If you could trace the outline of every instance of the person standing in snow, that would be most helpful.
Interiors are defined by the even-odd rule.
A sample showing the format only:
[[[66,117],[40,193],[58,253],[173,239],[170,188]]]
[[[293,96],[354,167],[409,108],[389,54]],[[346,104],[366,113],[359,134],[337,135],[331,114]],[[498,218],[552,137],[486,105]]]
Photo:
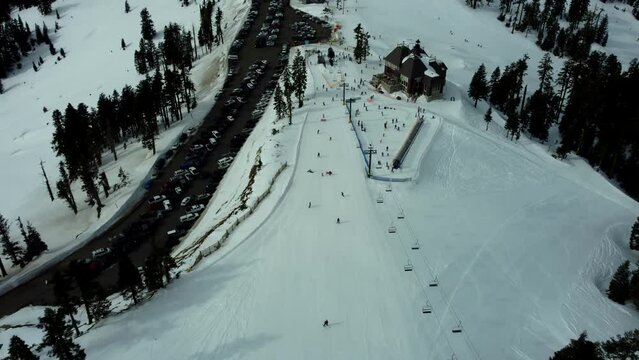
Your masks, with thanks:
[[[318,151],[317,156],[318,157],[320,157],[320,153]]]
[[[329,325],[329,324],[328,320],[325,320],[323,324],[323,327],[328,327]]]
[[[344,197],[345,197],[344,193],[342,192],[341,191],[341,196]]]
[[[311,208],[311,202],[308,203],[308,208]]]
[[[340,218],[337,218],[337,224],[340,224]]]

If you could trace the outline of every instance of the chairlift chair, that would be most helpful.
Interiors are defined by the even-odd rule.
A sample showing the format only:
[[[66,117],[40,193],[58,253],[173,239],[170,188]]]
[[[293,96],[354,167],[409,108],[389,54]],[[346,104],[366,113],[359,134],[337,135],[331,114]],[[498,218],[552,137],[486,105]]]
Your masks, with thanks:
[[[397,217],[399,219],[403,219],[405,218],[405,214],[404,214],[403,210],[400,210],[400,211]]]
[[[461,321],[459,324],[452,329],[452,333],[460,333],[462,332]]]
[[[409,272],[407,271],[412,271],[413,269],[413,265],[409,262],[405,265],[404,266],[404,271]]]
[[[382,203],[384,202],[381,193],[380,193],[376,200],[377,203]]]
[[[420,246],[418,241],[417,239],[416,243],[411,246],[411,249],[414,250],[419,250]]]
[[[436,276],[430,283],[429,281],[429,287],[437,287],[438,285],[438,280]]]
[[[395,227],[392,222],[388,229],[388,232],[391,233],[396,233],[397,231],[396,227]]]
[[[392,190],[392,185],[389,183],[386,188],[385,191],[387,192],[391,192]]]
[[[427,303],[426,305],[422,307],[422,313],[424,314],[428,314],[432,313],[432,307]]]

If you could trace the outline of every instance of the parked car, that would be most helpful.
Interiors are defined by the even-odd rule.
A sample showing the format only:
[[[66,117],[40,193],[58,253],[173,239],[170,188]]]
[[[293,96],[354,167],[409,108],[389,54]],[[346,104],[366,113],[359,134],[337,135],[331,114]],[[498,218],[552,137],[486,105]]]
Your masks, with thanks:
[[[224,169],[229,167],[233,160],[233,157],[229,156],[228,157],[224,157],[218,160],[217,163],[219,168]]]
[[[185,206],[186,206],[190,203],[191,199],[191,197],[187,196],[188,197],[183,198],[180,204],[184,207]]]
[[[108,247],[105,247],[97,249],[93,251],[92,250],[92,255],[93,259],[103,259],[109,257],[111,254],[112,253],[110,248]]]
[[[191,206],[191,208],[187,210],[187,214],[194,213],[198,213],[204,210],[206,205],[198,204],[196,205]]]
[[[189,213],[191,214],[187,214],[180,217],[180,222],[183,223],[191,222],[195,220],[199,217],[199,214],[195,213]]]
[[[159,203],[165,200],[166,198],[166,196],[162,195],[155,195],[157,196],[153,196],[150,200],[149,198],[148,203],[151,205]]]

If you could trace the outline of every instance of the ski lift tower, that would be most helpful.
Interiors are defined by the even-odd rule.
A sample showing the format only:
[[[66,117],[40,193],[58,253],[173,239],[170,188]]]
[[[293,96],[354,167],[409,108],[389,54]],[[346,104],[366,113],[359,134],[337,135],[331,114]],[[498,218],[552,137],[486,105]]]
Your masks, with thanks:
[[[353,122],[352,121],[352,103],[356,101],[361,99],[361,97],[356,97],[354,98],[350,98],[345,100],[345,104],[346,104],[349,116],[349,123]]]
[[[377,152],[377,150],[373,149],[372,145],[369,145],[369,148],[362,151],[366,155],[368,155],[368,171],[367,175],[370,179],[371,175],[372,159],[372,154],[376,154]]]

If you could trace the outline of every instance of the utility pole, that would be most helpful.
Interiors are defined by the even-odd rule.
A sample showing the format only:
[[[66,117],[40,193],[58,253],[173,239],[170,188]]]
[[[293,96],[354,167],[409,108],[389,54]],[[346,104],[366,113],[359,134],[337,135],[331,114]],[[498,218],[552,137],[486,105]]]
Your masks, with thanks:
[[[372,144],[370,144],[368,149],[364,150],[363,151],[364,154],[368,154],[368,170],[367,175],[370,179],[371,176],[372,160],[372,154],[376,154],[377,152],[377,150],[373,149]]]

